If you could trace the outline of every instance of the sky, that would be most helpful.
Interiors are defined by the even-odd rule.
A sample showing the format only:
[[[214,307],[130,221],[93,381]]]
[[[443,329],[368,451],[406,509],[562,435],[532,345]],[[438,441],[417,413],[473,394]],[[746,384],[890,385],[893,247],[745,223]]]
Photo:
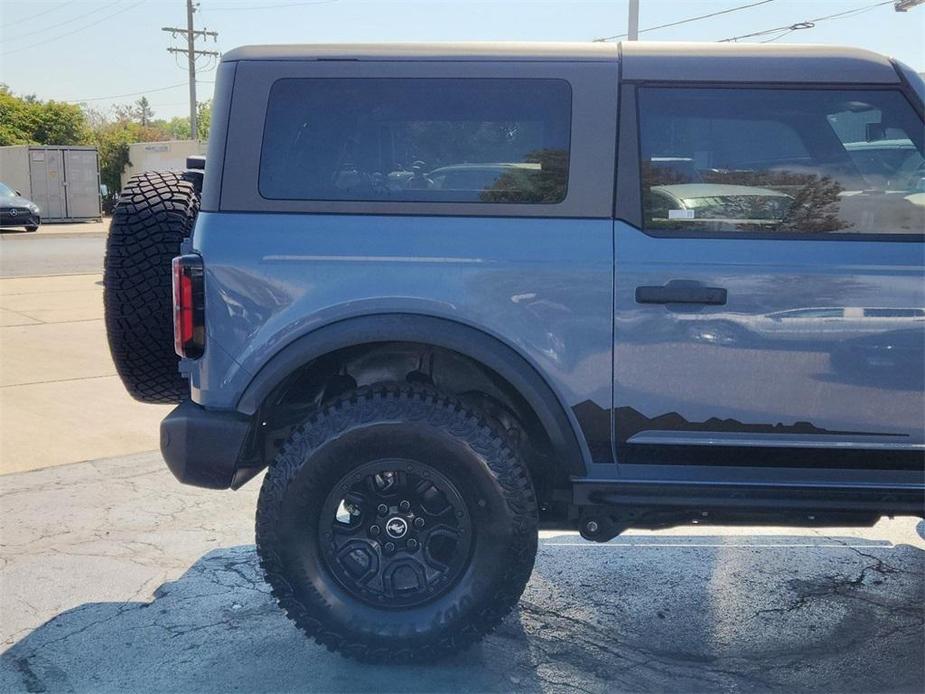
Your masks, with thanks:
[[[157,117],[167,118],[188,114],[186,58],[166,51],[182,43],[160,27],[186,25],[186,0],[0,0],[0,81],[19,94],[34,94],[41,98],[85,103],[103,111],[146,95]],[[505,40],[586,41],[627,31],[627,0],[199,0],[195,27],[218,32],[217,42],[204,42],[196,48],[225,51],[243,44],[419,41]],[[753,3],[757,5],[711,18],[641,33],[640,39],[663,40],[712,41],[780,27],[856,9],[863,11],[843,17],[818,21],[815,27],[786,33],[781,31],[743,40],[852,45],[867,48],[899,59],[921,72],[925,71],[925,4],[902,14],[894,11],[891,1],[877,6],[875,0],[640,0],[640,30]],[[197,99],[208,100],[213,90],[215,60],[202,58]]]

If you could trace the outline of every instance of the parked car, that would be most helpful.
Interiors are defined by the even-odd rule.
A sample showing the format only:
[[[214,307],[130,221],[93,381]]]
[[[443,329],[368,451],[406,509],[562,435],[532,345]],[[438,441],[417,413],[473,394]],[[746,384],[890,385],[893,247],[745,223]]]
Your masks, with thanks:
[[[140,401],[178,404],[160,426],[165,463],[183,484],[234,490],[264,472],[256,519],[257,553],[275,598],[300,628],[325,646],[365,660],[399,663],[452,655],[492,630],[516,604],[534,567],[539,527],[579,530],[588,540],[607,541],[626,528],[661,528],[692,521],[864,526],[890,514],[923,514],[924,390],[895,374],[916,372],[925,360],[925,240],[914,158],[923,156],[923,83],[915,71],[879,55],[845,47],[630,44],[466,44],[394,46],[250,46],[225,53],[218,71],[208,157],[185,173],[147,172],[130,180],[114,209],[105,265],[106,321],[113,358],[127,390]],[[740,325],[749,345],[733,350],[690,335],[692,326],[712,319]],[[861,156],[856,142],[884,135],[911,143],[882,157]]]
[[[13,227],[24,227],[26,231],[31,232],[37,231],[41,223],[40,210],[36,204],[22,196],[19,192],[0,182],[0,227],[8,228]]]
[[[785,217],[793,202],[791,196],[778,191],[758,187],[724,184],[691,183],[690,184],[659,185],[650,187],[652,217],[653,221],[685,220],[686,224],[707,223],[713,225],[729,224],[734,227],[746,224],[757,225],[777,225]]]

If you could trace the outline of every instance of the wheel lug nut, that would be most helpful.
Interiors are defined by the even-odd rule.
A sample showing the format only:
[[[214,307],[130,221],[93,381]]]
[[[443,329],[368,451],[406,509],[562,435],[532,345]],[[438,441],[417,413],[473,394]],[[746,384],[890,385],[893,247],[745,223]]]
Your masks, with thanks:
[[[381,530],[379,526],[377,525],[372,525],[369,529],[369,534],[373,537],[374,537],[378,536]]]
[[[413,551],[417,549],[418,545],[418,541],[413,538],[412,538],[408,540],[407,545],[408,549]]]
[[[410,502],[406,500],[402,500],[400,503],[399,507],[401,511],[406,512],[411,509],[410,508]]]
[[[414,520],[414,526],[419,529],[424,527],[425,523],[424,519],[421,517],[419,517]]]
[[[377,508],[378,513],[383,516],[387,514],[389,509],[388,510],[388,506],[384,504],[380,504]]]
[[[393,553],[395,549],[395,544],[391,542],[387,542],[384,548],[387,553]]]

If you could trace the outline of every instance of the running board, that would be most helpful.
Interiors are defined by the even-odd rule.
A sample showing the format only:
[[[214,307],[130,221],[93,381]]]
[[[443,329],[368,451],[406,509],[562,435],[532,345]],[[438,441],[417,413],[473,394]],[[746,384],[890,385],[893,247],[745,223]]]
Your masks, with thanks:
[[[592,506],[641,507],[710,510],[710,509],[821,512],[825,511],[878,513],[884,515],[910,515],[925,517],[925,487],[919,485],[902,487],[853,486],[839,487],[738,484],[705,484],[685,482],[649,482],[586,480],[573,480],[572,503],[577,506]]]

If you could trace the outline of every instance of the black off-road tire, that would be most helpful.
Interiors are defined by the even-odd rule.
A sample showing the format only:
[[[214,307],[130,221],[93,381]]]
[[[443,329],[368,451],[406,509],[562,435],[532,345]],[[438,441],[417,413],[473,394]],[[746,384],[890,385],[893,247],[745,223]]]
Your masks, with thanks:
[[[104,297],[105,319],[110,350],[119,375],[130,395],[137,400],[148,403],[178,403],[189,397],[189,383],[178,372],[179,357],[174,353],[171,272],[171,260],[179,254],[182,240],[190,235],[199,210],[200,198],[194,178],[181,172],[147,172],[133,177],[122,192],[113,213],[106,248],[104,267]]]
[[[537,549],[537,504],[526,465],[505,441],[505,436],[485,418],[458,399],[430,390],[402,385],[383,385],[358,389],[327,405],[289,437],[268,471],[259,496],[256,523],[257,549],[265,575],[279,604],[300,629],[326,648],[363,661],[396,663],[427,662],[460,652],[494,629],[516,605],[531,575]],[[435,470],[458,488],[471,524],[471,543],[463,556],[467,557],[454,582],[450,582],[430,600],[409,606],[364,601],[349,592],[333,573],[324,539],[333,537],[323,519],[322,508],[360,478],[359,471],[380,464],[399,465],[408,470]],[[385,547],[376,565],[385,576],[393,565]],[[366,529],[366,516],[361,516],[357,524]]]

